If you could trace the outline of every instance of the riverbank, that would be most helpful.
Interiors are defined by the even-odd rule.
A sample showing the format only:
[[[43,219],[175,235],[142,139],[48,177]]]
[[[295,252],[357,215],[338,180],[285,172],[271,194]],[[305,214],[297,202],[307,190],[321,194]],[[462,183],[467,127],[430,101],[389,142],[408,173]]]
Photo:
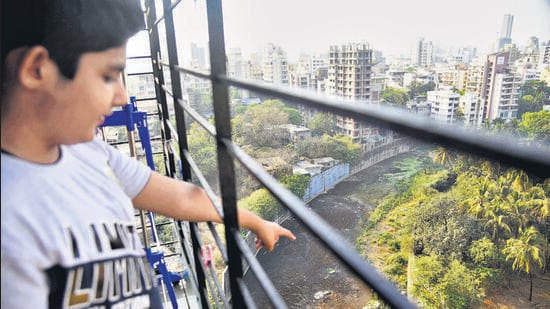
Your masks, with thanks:
[[[298,238],[293,242],[282,240],[273,252],[267,253],[263,250],[259,252],[258,259],[266,270],[274,285],[291,308],[360,308],[368,303],[372,298],[371,292],[361,281],[357,279],[314,237],[295,219],[291,218],[282,224],[292,230]],[[309,203],[309,207],[319,215],[329,224],[343,235],[352,247],[368,215],[382,198],[395,191],[395,183],[387,178],[392,176],[401,177],[402,170],[395,168],[393,163],[410,157],[414,157],[414,153],[405,153],[383,161],[349,177],[324,194],[317,197]],[[260,290],[251,292],[259,308],[271,308],[269,302]],[[253,275],[246,275],[245,280],[249,287],[257,286],[257,282]]]

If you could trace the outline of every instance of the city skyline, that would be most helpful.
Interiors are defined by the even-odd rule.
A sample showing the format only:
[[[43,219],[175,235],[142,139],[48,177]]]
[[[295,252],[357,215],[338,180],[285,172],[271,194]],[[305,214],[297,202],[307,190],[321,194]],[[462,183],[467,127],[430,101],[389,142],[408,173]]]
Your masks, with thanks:
[[[240,48],[245,56],[255,52],[261,52],[269,42],[281,47],[287,52],[289,60],[296,60],[300,53],[316,54],[327,53],[330,45],[339,45],[351,42],[368,42],[373,49],[382,51],[386,56],[409,56],[420,38],[433,42],[434,46],[443,50],[465,47],[475,47],[481,52],[488,52],[496,46],[504,15],[509,14],[514,16],[511,36],[513,43],[521,47],[525,45],[529,37],[536,36],[542,42],[550,40],[550,0],[488,0],[478,1],[474,0],[452,1],[422,0],[412,1],[398,0],[370,3],[372,1],[342,0],[338,2],[303,0],[298,1],[282,0],[271,2],[248,0],[223,0],[223,8],[225,31],[226,49]],[[194,42],[207,47],[206,9],[203,1],[183,2],[175,19],[177,30],[188,44]],[[197,24],[205,25],[202,29],[196,28]]]

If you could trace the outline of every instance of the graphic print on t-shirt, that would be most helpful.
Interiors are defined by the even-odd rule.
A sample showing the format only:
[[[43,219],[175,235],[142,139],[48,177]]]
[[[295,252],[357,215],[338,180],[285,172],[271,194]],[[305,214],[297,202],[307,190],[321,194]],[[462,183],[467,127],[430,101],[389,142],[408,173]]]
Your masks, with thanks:
[[[146,258],[141,253],[140,243],[136,240],[134,226],[117,223],[110,224],[102,223],[100,224],[90,224],[87,235],[82,235],[82,229],[78,229],[79,233],[74,229],[67,228],[66,233],[75,264],[69,267],[64,267],[57,265],[47,270],[50,287],[49,304],[51,308],[160,308],[160,299],[157,285],[151,268]],[[137,251],[142,255],[136,255]]]

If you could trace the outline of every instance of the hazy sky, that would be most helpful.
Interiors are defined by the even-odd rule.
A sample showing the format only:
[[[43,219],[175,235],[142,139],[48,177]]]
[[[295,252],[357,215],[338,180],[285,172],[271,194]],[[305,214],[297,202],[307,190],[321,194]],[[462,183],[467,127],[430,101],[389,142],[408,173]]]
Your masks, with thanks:
[[[409,55],[412,47],[422,36],[442,49],[473,46],[484,52],[497,41],[504,14],[514,14],[512,33],[513,42],[523,47],[530,36],[537,36],[541,42],[550,40],[550,0],[365,0],[278,0],[274,1],[260,0],[222,0],[225,26],[226,48],[240,47],[245,54],[262,50],[267,43],[272,42],[286,50],[291,60],[297,57],[300,52],[312,53],[327,52],[330,45],[367,41],[374,50],[382,50],[385,55]],[[183,0],[176,14],[178,36],[183,38],[185,45],[193,41],[205,47],[207,43],[205,9],[204,0]]]

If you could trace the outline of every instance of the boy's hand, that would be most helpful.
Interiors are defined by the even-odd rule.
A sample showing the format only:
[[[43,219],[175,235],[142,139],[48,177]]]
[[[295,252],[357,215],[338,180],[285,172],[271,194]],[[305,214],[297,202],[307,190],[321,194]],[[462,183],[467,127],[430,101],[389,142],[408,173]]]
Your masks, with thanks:
[[[257,249],[264,247],[269,251],[272,251],[282,235],[292,240],[296,239],[295,235],[289,230],[280,226],[280,225],[274,222],[263,220],[261,227],[256,231],[254,231],[257,235],[255,240],[256,248]]]

